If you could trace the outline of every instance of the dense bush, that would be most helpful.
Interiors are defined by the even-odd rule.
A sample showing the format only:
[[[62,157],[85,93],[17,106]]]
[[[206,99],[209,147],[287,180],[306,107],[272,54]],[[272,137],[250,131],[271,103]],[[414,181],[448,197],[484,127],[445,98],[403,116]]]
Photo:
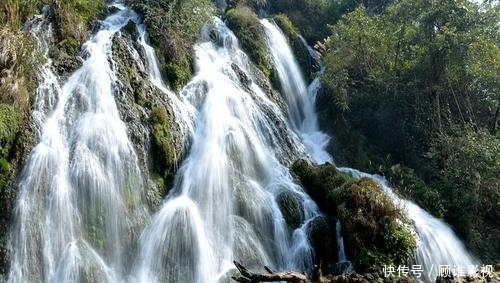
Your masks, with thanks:
[[[286,14],[298,29],[301,34],[310,42],[321,40],[330,34],[326,25],[335,23],[339,16],[338,10],[339,6],[336,1],[322,0],[303,1],[299,0],[278,0],[270,2],[271,10],[275,13],[282,13]]]
[[[497,222],[500,217],[500,138],[491,135],[482,129],[476,133],[472,131],[459,135],[452,136],[446,135],[440,135],[433,142],[428,155],[436,165],[440,176],[430,184],[440,193],[444,209],[444,217],[455,229],[459,235],[463,237],[471,250],[486,262],[500,262],[500,227]]]

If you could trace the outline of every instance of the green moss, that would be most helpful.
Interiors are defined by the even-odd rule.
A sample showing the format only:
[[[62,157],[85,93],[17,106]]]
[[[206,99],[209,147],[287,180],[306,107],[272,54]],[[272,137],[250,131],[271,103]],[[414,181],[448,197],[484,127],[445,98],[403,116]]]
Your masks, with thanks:
[[[228,27],[230,28],[237,37],[244,51],[248,54],[250,58],[261,71],[268,77],[271,75],[270,58],[269,58],[263,29],[257,16],[250,8],[243,6],[238,6],[238,7],[231,9],[226,12],[226,18]]]
[[[21,124],[21,120],[22,116],[18,109],[12,105],[0,103],[0,157],[7,157],[9,154],[12,145],[15,139],[16,135],[19,130]]]
[[[164,70],[165,68],[165,73],[168,80],[172,85],[175,89],[179,89],[188,82],[191,76],[191,71],[189,67],[189,64],[181,64],[174,62],[170,62],[165,65]]]
[[[159,195],[162,197],[164,197],[167,193],[167,186],[163,177],[160,175],[156,173],[152,173],[151,176],[151,178],[155,185],[158,190]]]
[[[55,36],[58,42],[58,46],[69,55],[74,55],[82,44],[88,39],[92,25],[96,24],[98,19],[103,18],[106,12],[106,1],[104,0],[93,1],[87,0],[79,1],[75,0],[63,1],[53,1],[50,4],[53,9],[54,15],[55,31]]]
[[[324,212],[331,216],[337,216],[337,211],[332,205],[335,201],[332,194],[334,190],[352,179],[350,176],[337,170],[337,168],[333,165],[328,163],[314,167],[304,160],[298,160],[292,165],[292,170],[298,178],[308,193],[315,201]]]
[[[375,181],[366,178],[347,183],[340,188],[335,189],[333,196],[338,217],[341,222],[344,233],[345,247],[349,258],[353,261],[357,271],[365,271],[370,267],[391,264],[395,265],[406,264],[411,257],[416,247],[416,242],[408,226],[401,221],[406,219],[401,211],[392,201]]]
[[[192,47],[199,38],[203,25],[207,22],[215,15],[217,10],[213,2],[209,0],[175,0],[166,2],[153,0],[140,1],[138,0],[129,1],[133,8],[143,15],[144,19],[144,23],[148,26],[148,31],[152,45],[155,49],[164,73],[166,77],[174,88],[178,89],[188,81],[192,75],[192,67],[194,59]]]
[[[10,178],[11,172],[11,167],[9,162],[13,157],[14,153],[13,148],[15,145],[15,141],[20,129],[22,120],[22,115],[17,108],[11,105],[0,103],[0,191],[4,190],[5,186]]]
[[[169,124],[169,122],[165,108],[161,106],[153,106],[151,114],[151,124],[152,122],[154,140],[153,147],[153,155],[155,166],[153,171],[162,173],[164,184],[172,182],[174,175],[174,165],[172,161],[175,160],[175,151],[173,143],[171,130]],[[163,185],[164,189],[167,186]]]

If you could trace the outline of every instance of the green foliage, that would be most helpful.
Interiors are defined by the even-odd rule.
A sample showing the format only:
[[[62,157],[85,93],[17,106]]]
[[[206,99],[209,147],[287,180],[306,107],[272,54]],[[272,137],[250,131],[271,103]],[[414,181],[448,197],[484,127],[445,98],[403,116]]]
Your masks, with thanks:
[[[476,133],[471,131],[464,134],[455,136],[441,135],[433,141],[429,156],[437,165],[440,171],[439,178],[433,184],[444,198],[445,219],[456,228],[457,233],[463,237],[472,249],[486,261],[498,261],[500,257],[500,245],[498,240],[500,236],[500,227],[498,227],[498,219],[500,219],[500,177],[500,139],[483,130]]]
[[[346,158],[340,159],[350,165],[375,163],[372,169],[384,172],[399,191],[436,215],[444,217],[465,240],[467,245],[482,259],[498,261],[500,248],[495,243],[500,242],[500,232],[490,219],[498,215],[498,178],[500,166],[495,160],[499,160],[497,129],[499,116],[500,58],[498,24],[500,17],[500,5],[485,5],[481,7],[468,1],[439,0],[426,3],[405,0],[393,2],[378,14],[361,6],[346,15],[331,28],[331,34],[326,43],[327,52],[323,55],[326,70],[323,80],[324,89],[319,98],[323,124],[329,126],[336,135],[335,149],[342,152],[336,156],[360,156],[352,159]],[[359,133],[356,140],[350,133]]]
[[[298,29],[301,34],[306,38],[308,42],[314,42],[322,39],[328,36],[328,30],[324,28],[329,24],[335,23],[339,17],[338,5],[337,5],[336,1],[322,0],[300,1],[302,0],[277,0],[271,2],[272,11],[277,14],[280,13],[286,14]]]
[[[270,76],[271,72],[270,62],[263,29],[257,16],[251,9],[245,6],[238,6],[238,7],[231,9],[226,12],[226,19],[228,27],[232,30],[237,37],[243,49],[249,56],[259,69],[268,77]]]
[[[364,271],[370,267],[388,264],[399,265],[407,263],[416,248],[416,242],[412,233],[407,226],[401,220],[405,219],[400,210],[385,193],[379,185],[370,179],[363,178],[354,182],[350,182],[339,188],[335,189],[333,198],[337,212],[343,228],[346,252],[353,261],[357,271]]]
[[[176,89],[179,89],[188,82],[191,76],[190,66],[187,62],[183,61],[186,63],[182,64],[177,62],[170,62],[165,64],[165,71],[168,81],[172,82],[172,86]]]
[[[18,109],[13,106],[8,104],[0,103],[0,157],[8,157],[10,149],[15,139],[21,125],[21,114]]]
[[[304,160],[298,160],[292,165],[292,170],[298,178],[308,193],[316,202],[322,211],[326,212],[328,215],[333,216],[337,215],[336,209],[331,204],[335,201],[332,193],[334,189],[339,187],[348,181],[353,179],[350,176],[337,170],[337,169],[334,165],[327,163],[314,167]]]
[[[104,0],[95,1],[89,0],[71,0],[67,1],[55,1],[50,5],[53,5],[55,12],[56,29],[58,30],[58,35],[60,42],[64,42],[65,47],[67,54],[73,54],[76,50],[88,37],[88,31],[92,22],[97,20],[103,17],[106,10],[106,1]]]
[[[418,205],[437,217],[443,217],[444,209],[443,199],[440,193],[427,185],[416,173],[413,169],[398,164],[393,166],[392,166],[387,170],[384,173],[390,182],[397,190],[400,193],[404,196],[409,199],[415,200]]]
[[[153,0],[142,1],[136,0],[130,0],[131,5],[144,16],[144,21],[147,26],[152,45],[154,46],[165,74],[172,86],[178,89],[188,81],[192,74],[192,64],[194,60],[192,47],[199,37],[203,25],[211,19],[216,13],[216,9],[212,1],[208,0],[177,0],[164,2]]]
[[[272,17],[283,32],[288,38],[294,38],[298,36],[299,34],[297,29],[286,15],[282,13],[275,15]]]
[[[8,26],[14,29],[18,29],[31,17],[35,14],[39,13],[41,8],[44,3],[43,1],[35,0],[3,0],[0,4],[0,23],[4,26]]]

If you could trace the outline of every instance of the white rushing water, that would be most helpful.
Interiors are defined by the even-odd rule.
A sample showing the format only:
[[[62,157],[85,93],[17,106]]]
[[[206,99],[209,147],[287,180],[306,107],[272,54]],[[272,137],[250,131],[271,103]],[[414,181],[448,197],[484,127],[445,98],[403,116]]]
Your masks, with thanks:
[[[479,262],[468,253],[464,246],[448,225],[430,214],[412,202],[398,197],[392,190],[385,179],[381,176],[367,174],[351,168],[340,168],[340,170],[358,178],[364,177],[372,179],[379,183],[384,190],[396,204],[402,207],[413,222],[414,229],[418,238],[418,246],[415,256],[414,263],[422,266],[423,274],[418,280],[425,281],[434,281],[439,272],[440,265],[449,265],[453,268],[459,266],[466,268],[471,265],[477,266]],[[315,90],[320,87],[318,77],[309,85],[309,93],[305,89],[305,84],[285,37],[276,25],[265,19],[260,21],[265,28],[267,34],[272,57],[280,79],[281,84],[290,112],[290,119],[295,130],[299,131],[310,153],[317,162],[326,161],[333,162],[324,150],[324,146],[329,141],[325,134],[318,130],[316,114],[313,107],[315,99]],[[342,236],[337,234],[340,261],[347,261],[343,248]],[[338,223],[337,232],[339,233],[341,223]]]
[[[200,42],[194,46],[196,58],[196,75],[179,94],[173,93],[162,80],[153,48],[147,42],[147,34],[136,13],[120,5],[114,5],[119,10],[101,22],[100,30],[83,46],[84,62],[62,85],[51,69],[50,59],[42,68],[33,113],[39,135],[39,143],[34,147],[25,163],[19,178],[18,191],[10,242],[11,264],[8,283],[124,282],[157,283],[190,283],[229,282],[228,277],[234,268],[232,261],[237,259],[253,270],[268,265],[276,269],[312,270],[313,252],[308,239],[311,222],[320,215],[316,205],[293,179],[287,167],[293,160],[309,156],[316,163],[332,162],[332,158],[324,149],[330,138],[318,129],[314,105],[319,78],[307,87],[284,36],[276,25],[266,20],[261,21],[266,32],[269,48],[288,110],[286,114],[256,84],[255,68],[238,45],[238,41],[229,29],[217,18],[205,27]],[[127,136],[126,125],[121,121],[114,97],[119,81],[112,54],[112,38],[130,21],[136,22],[139,35],[138,42],[145,53],[145,62],[141,61],[138,51],[130,47],[138,66],[149,74],[149,78],[171,104],[183,138],[190,141],[190,148],[176,175],[174,185],[157,212],[150,219],[144,203],[144,184],[133,147]],[[341,168],[355,177],[368,177],[378,181],[395,201],[403,204],[414,223],[420,241],[415,261],[428,270],[440,264],[476,264],[448,227],[412,203],[397,197],[381,177],[346,168]],[[42,20],[33,24],[32,30],[40,41],[40,52],[47,54],[50,43],[50,27]],[[341,249],[338,257],[347,260]],[[342,247],[342,237],[338,233],[337,238]]]
[[[277,268],[310,269],[312,264],[312,250],[306,238],[306,230],[311,219],[318,215],[316,206],[293,180],[286,167],[279,162],[291,155],[300,154],[301,145],[290,129],[276,127],[287,124],[278,107],[252,81],[252,70],[248,58],[240,49],[236,38],[220,20],[215,19],[213,24],[205,29],[201,43],[195,46],[197,76],[180,93],[196,110],[195,126],[191,149],[177,174],[174,187],[167,197],[163,205],[141,237],[139,254],[133,278],[139,282],[215,282],[233,268],[232,260],[240,260],[246,265],[259,268],[267,264]],[[295,229],[288,227],[276,200],[285,197],[294,197],[302,207],[303,223]],[[240,72],[244,72],[250,80],[242,84]],[[217,34],[215,42],[210,39],[210,32]]]
[[[452,230],[446,223],[430,214],[411,201],[401,198],[395,194],[385,178],[379,175],[372,175],[350,168],[339,168],[341,171],[349,174],[356,178],[369,178],[377,182],[394,202],[398,206],[406,211],[408,217],[412,220],[414,229],[417,237],[417,249],[415,254],[414,263],[422,266],[422,276],[416,279],[422,282],[434,282],[436,278],[440,273],[440,266],[449,266],[453,269],[460,267],[466,268],[480,265],[479,261],[469,254],[465,247]]]
[[[47,66],[42,67],[41,84],[37,91],[35,118],[40,124],[39,143],[33,148],[22,170],[18,185],[18,198],[14,213],[15,219],[11,235],[11,266],[8,279],[8,283],[51,282],[83,282],[91,278],[97,282],[117,282],[130,264],[131,260],[129,248],[137,232],[135,228],[147,214],[143,204],[143,184],[137,163],[137,158],[127,135],[125,124],[121,121],[113,96],[116,80],[111,48],[113,35],[131,20],[137,20],[137,14],[120,6],[121,10],[102,21],[101,28],[83,47],[86,58],[81,68],[74,72],[61,88]]]
[[[292,51],[284,35],[275,23],[263,18],[261,23],[265,30],[274,65],[274,68],[279,78],[281,88],[281,92],[285,99],[287,106],[289,121],[292,127],[300,136],[305,146],[315,162],[319,164],[327,162],[332,162],[332,157],[327,153],[325,149],[329,141],[329,137],[319,130],[315,108],[315,99],[316,93],[319,87],[319,79],[318,77],[308,89],[300,69],[296,62]]]

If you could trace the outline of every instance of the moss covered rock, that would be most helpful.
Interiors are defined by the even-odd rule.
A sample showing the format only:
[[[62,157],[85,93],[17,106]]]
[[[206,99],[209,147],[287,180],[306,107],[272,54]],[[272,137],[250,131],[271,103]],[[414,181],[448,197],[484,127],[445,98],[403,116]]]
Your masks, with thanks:
[[[416,247],[416,242],[412,233],[408,226],[402,222],[405,218],[402,212],[393,202],[376,182],[370,179],[363,178],[356,181],[349,182],[334,191],[333,196],[337,213],[343,228],[346,253],[353,262],[357,271],[364,271],[370,267],[391,264],[395,265],[406,264],[413,254]]]
[[[216,13],[216,9],[213,1],[207,0],[184,0],[162,1],[148,0],[144,1],[134,0],[128,0],[133,8],[143,15],[144,22],[147,26],[151,42],[156,51],[164,74],[173,88],[179,89],[188,82],[192,75],[194,58],[193,46],[199,38],[202,28]]]
[[[286,221],[290,228],[295,229],[299,227],[304,220],[304,215],[303,206],[299,196],[295,193],[288,191],[284,191],[276,197],[276,199],[279,207]]]
[[[258,16],[249,8],[245,6],[237,6],[237,7],[230,9],[226,12],[226,19],[228,27],[231,29],[238,39],[244,51],[248,54],[250,58],[263,73],[268,77],[271,75],[271,66],[263,28],[260,23]]]
[[[362,272],[373,266],[380,266],[386,264],[405,264],[412,255],[416,247],[416,242],[403,213],[393,202],[376,182],[367,178],[356,180],[344,173],[338,171],[334,165],[328,164],[313,166],[304,160],[299,160],[292,166],[292,170],[296,174],[308,193],[318,204],[321,210],[329,216],[340,219],[342,228],[345,248],[348,259],[352,261],[356,270]],[[323,239],[318,241],[312,241],[315,249],[324,250],[322,246],[316,246],[327,240]],[[324,233],[330,235],[335,241],[335,233],[328,232],[331,228],[325,226]],[[322,260],[333,262],[336,258],[336,253]]]
[[[348,181],[353,179],[350,176],[337,170],[335,166],[329,163],[317,166],[313,166],[305,160],[298,160],[292,165],[292,170],[298,178],[308,193],[318,205],[322,211],[332,216],[336,216],[337,214],[336,208],[332,205],[335,201],[332,194],[335,189],[341,186]]]

